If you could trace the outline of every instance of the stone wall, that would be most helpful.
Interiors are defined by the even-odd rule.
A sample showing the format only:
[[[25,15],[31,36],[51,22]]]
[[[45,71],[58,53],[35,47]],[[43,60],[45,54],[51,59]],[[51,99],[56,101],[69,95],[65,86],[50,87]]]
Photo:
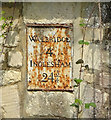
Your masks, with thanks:
[[[76,61],[81,58],[81,47],[78,43],[78,41],[83,39],[83,31],[79,24],[81,19],[87,20],[90,13],[95,3],[15,3],[14,16],[12,29],[13,30],[9,31],[6,43],[3,43],[2,37],[0,40],[0,48],[4,44],[3,54],[0,58],[0,91],[2,91],[1,108],[2,113],[0,117],[7,118],[36,118],[40,117],[51,118],[76,118],[76,109],[70,106],[74,101],[77,96],[78,92],[78,88],[74,88],[74,92],[60,92],[62,91],[57,92],[53,91],[54,92],[38,91],[27,91],[27,83],[26,62],[26,23],[40,23],[38,24],[46,23],[50,24],[61,23],[73,23],[73,28],[74,34],[73,32],[74,38],[73,36],[74,44],[74,55],[73,66],[74,70],[72,74],[73,74],[74,78],[79,78],[79,71],[80,65],[76,65]],[[84,47],[84,58],[85,64],[89,64],[89,70],[84,70],[82,73],[83,81],[81,84],[81,99],[85,102],[95,102],[97,106],[96,108],[84,109],[83,107],[83,111],[80,115],[81,118],[107,118],[109,115],[109,72],[109,51],[108,51],[110,43],[105,37],[105,31],[106,30],[102,29],[102,35],[103,41],[101,44],[100,37],[100,29],[98,25],[98,7],[91,18],[87,27],[85,40],[89,42],[90,44]],[[5,16],[9,16],[13,14],[13,3],[3,3],[2,9],[6,12]],[[94,18],[96,22],[94,24]],[[2,26],[2,20],[0,24]],[[108,41],[108,44],[105,42]]]

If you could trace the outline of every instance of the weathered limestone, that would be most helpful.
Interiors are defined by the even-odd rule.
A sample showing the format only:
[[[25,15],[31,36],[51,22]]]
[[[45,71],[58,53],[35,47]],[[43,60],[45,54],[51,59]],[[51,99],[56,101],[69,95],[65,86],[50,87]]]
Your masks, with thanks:
[[[79,78],[80,65],[76,65],[76,61],[81,58],[81,45],[77,42],[83,39],[83,31],[79,24],[82,19],[87,21],[91,11],[93,7],[93,3],[34,3],[16,3],[14,14],[14,19],[12,27],[12,31],[9,32],[7,40],[5,46],[3,55],[0,59],[0,68],[4,67],[3,70],[0,70],[0,86],[3,86],[0,89],[0,117],[7,118],[15,118],[26,117],[26,118],[30,117],[34,118],[41,117],[48,118],[52,117],[54,118],[58,117],[63,118],[76,118],[76,108],[69,106],[74,102],[78,95],[78,88],[74,88],[74,92],[72,93],[58,91],[60,92],[52,91],[54,92],[34,91],[27,91],[27,87],[26,67],[26,24],[29,23],[50,24],[54,24],[58,23],[63,24],[72,23],[74,27],[73,29],[74,35],[74,44],[73,75],[74,78]],[[83,54],[84,65],[89,65],[90,71],[84,71],[84,66],[82,69],[82,79],[84,79],[80,86],[81,90],[80,99],[84,102],[82,103],[89,102],[95,102],[97,107],[94,110],[93,108],[87,109],[83,108],[83,112],[80,115],[81,118],[93,118],[94,116],[98,118],[102,118],[106,117],[108,113],[107,109],[109,105],[108,102],[109,93],[108,95],[109,83],[109,76],[110,78],[109,69],[109,63],[110,61],[108,48],[109,44],[105,46],[105,41],[103,47],[102,52],[100,47],[101,47],[99,39],[100,39],[100,29],[98,28],[99,24],[97,23],[99,19],[97,14],[96,21],[94,27],[94,17],[91,18],[88,24],[85,37],[85,41],[87,41],[91,44],[87,45],[84,45],[84,56]],[[6,13],[5,16],[12,16],[13,12],[13,4],[4,3],[3,9]],[[0,49],[2,48],[3,40],[0,36]],[[102,38],[107,38],[103,34],[104,31],[102,29]],[[101,66],[103,71],[103,78],[101,72]],[[101,64],[101,52],[102,54],[102,67]],[[2,25],[4,21],[0,21],[0,25]],[[106,52],[105,47],[108,47]],[[96,87],[94,89],[94,82]],[[102,84],[102,79],[103,81],[104,84]]]
[[[26,112],[28,115],[29,116],[36,116],[40,117],[38,116],[44,117],[42,116],[51,117],[61,117],[72,118],[74,114],[74,108],[71,106],[70,106],[74,101],[74,95],[72,93],[62,92],[45,92],[39,91],[41,92],[37,91],[39,92],[32,92],[34,93],[28,92],[28,98],[26,106],[27,106],[26,111]]]
[[[90,83],[94,82],[94,74],[92,74],[88,73],[84,75],[84,81],[88,81],[86,82]]]
[[[2,63],[5,59],[5,55],[3,54],[1,54],[0,59],[0,63]]]
[[[99,117],[100,115],[101,114],[102,118],[106,117],[102,114],[100,113],[100,109],[101,110],[103,105],[104,105],[108,98],[108,94],[106,93],[103,94],[102,91],[98,90],[100,89],[96,89],[92,87],[91,86],[91,85],[84,82],[82,83],[81,84],[81,98],[84,102],[85,103],[89,103],[94,102],[96,104],[96,108],[95,109],[91,107],[89,108],[91,109],[85,109],[85,107],[83,107],[83,111],[80,117],[83,118],[93,118],[94,116],[94,110],[95,112],[96,117]]]
[[[0,89],[0,119],[2,119],[2,89]]]
[[[0,44],[1,46],[4,42],[4,41],[3,37],[0,37]]]
[[[17,87],[17,85],[13,85],[9,86],[0,88],[0,91],[2,88],[2,117],[5,118],[20,118],[20,108],[19,97]]]
[[[3,75],[3,81],[2,85],[5,85],[17,82],[21,81],[21,72],[19,71],[11,70],[7,70],[9,71],[5,71]]]
[[[73,13],[73,7],[69,7],[69,6],[73,6],[75,4],[69,3],[53,3],[55,4],[51,3],[41,3],[37,4],[27,3],[27,6],[24,2],[23,7],[24,5],[23,10],[23,14],[24,22],[27,23],[71,23],[73,18],[72,11]],[[31,7],[32,9],[33,7],[33,13],[32,11]]]
[[[5,46],[10,47],[11,46],[12,47],[16,47],[18,44],[20,40],[19,41],[19,36],[17,32],[15,31],[10,31],[8,34],[7,40]]]
[[[15,67],[21,67],[22,65],[22,56],[21,52],[17,51],[18,52],[14,51],[10,51],[8,54],[8,66]]]
[[[109,82],[110,84],[109,80],[110,78],[109,73],[105,72],[104,72],[100,74],[100,86],[104,87],[105,88],[109,88],[110,86]]]
[[[0,87],[2,85],[3,79],[3,72],[5,71],[1,70],[0,71]]]

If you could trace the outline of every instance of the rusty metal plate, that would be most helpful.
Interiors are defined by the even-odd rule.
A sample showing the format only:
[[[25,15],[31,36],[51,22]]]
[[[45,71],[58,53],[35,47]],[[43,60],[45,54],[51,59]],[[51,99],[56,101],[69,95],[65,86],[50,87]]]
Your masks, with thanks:
[[[28,86],[28,90],[52,90],[71,91],[72,89],[72,75],[73,69],[72,65],[73,49],[72,29],[72,24],[66,25],[58,25],[60,24],[52,25],[53,24],[46,25],[28,24],[27,27],[27,72]]]

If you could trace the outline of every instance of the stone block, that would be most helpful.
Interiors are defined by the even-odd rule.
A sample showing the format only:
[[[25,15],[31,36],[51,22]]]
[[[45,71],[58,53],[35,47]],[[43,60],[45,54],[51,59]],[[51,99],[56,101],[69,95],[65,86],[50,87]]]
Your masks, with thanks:
[[[12,86],[8,86],[0,88],[1,91],[2,89],[2,100],[1,98],[2,102],[2,106],[1,104],[2,108],[2,118],[20,118],[20,104],[19,100],[20,102],[17,88],[17,85],[10,85]]]
[[[17,32],[15,31],[11,31],[8,33],[7,40],[5,46],[10,47],[11,46],[12,47],[16,47],[18,45],[19,41],[19,36]]]
[[[94,81],[94,74],[92,74],[88,73],[84,75],[84,81],[88,81],[86,82],[91,83]]]
[[[90,107],[89,109],[85,109],[84,105],[82,111],[83,111],[80,117],[83,118],[94,118],[94,114],[96,117],[96,118],[100,118],[98,117],[103,118],[106,116],[103,114],[105,112],[101,113],[101,111],[104,111],[103,107],[107,101],[108,97],[108,94],[106,93],[104,93],[98,89],[96,89],[90,86],[92,85],[88,84],[87,84],[83,82],[82,84],[81,82],[81,98],[83,102],[84,100],[84,103],[89,103],[94,102],[96,104],[96,108]]]
[[[3,81],[3,75],[4,71],[2,70],[0,70],[0,87],[2,85]]]
[[[51,3],[45,3],[47,4],[40,3],[36,3],[32,4],[34,3],[25,4],[24,2],[23,7],[24,5],[23,10],[23,18],[25,23],[71,23],[73,18],[73,11],[72,9],[73,3],[53,3],[55,4]],[[48,7],[48,12],[46,12],[45,8],[46,10]],[[29,8],[33,8],[33,12],[31,9]],[[76,11],[76,14],[78,14],[78,11]],[[53,11],[52,9],[53,7]],[[31,19],[30,17],[31,15]],[[45,9],[42,9],[43,8]]]
[[[62,92],[45,92],[40,91],[36,92],[32,92],[34,93],[28,92],[28,97],[26,98],[28,98],[26,106],[27,106],[26,108],[26,112],[28,116],[47,117],[58,117],[73,118],[74,116],[74,107],[70,106],[74,101],[74,95],[72,93]]]
[[[15,67],[21,67],[22,65],[22,56],[21,52],[17,51],[18,52],[12,51],[8,53],[8,66]]]
[[[10,71],[5,71],[3,75],[3,81],[2,85],[5,85],[17,82],[21,81],[21,72],[20,71],[8,70]]]
[[[0,57],[0,63],[2,63],[5,59],[5,55],[2,53],[3,54],[0,53],[1,54]]]
[[[100,74],[100,86],[108,89],[110,88],[110,77],[109,73],[105,72],[101,73]]]

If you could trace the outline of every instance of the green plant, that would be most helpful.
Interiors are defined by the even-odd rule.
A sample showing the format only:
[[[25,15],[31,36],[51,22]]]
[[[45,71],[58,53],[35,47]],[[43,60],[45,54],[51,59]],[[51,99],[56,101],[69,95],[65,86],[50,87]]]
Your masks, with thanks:
[[[81,46],[81,58],[75,62],[77,63],[75,64],[79,64],[80,66],[79,74],[79,78],[74,78],[75,85],[74,86],[74,87],[78,87],[78,95],[73,104],[71,104],[71,106],[77,108],[77,118],[79,118],[79,114],[82,112],[82,108],[81,110],[80,107],[83,108],[84,106],[85,109],[89,109],[91,107],[95,108],[96,106],[96,104],[92,102],[90,103],[83,103],[82,99],[81,101],[80,92],[80,85],[82,81],[83,83],[83,80],[81,76],[82,70],[83,72],[83,67],[87,70],[89,70],[89,65],[86,64],[85,66],[84,63],[83,57],[84,51],[84,47],[85,45],[89,45],[90,43],[87,41],[85,41],[85,36],[87,24],[90,19],[92,14],[94,10],[93,8],[93,11],[92,11],[90,16],[86,24],[83,19],[82,21],[81,19],[79,26],[80,24],[80,28],[81,26],[83,30],[83,39],[78,41],[78,42]]]
[[[94,103],[85,103],[85,108],[88,109],[91,107],[96,107],[96,104]]]
[[[82,105],[82,101],[79,99],[75,99],[75,102],[70,106],[73,106],[77,108],[79,108],[80,105]]]
[[[5,11],[2,11],[1,14],[2,15],[0,19],[0,21],[3,21],[1,28],[1,29],[5,31],[1,34],[3,35],[0,35],[0,37],[6,38],[6,36],[9,30],[8,30],[13,24],[13,20],[12,22],[13,16],[4,17],[5,15]]]
[[[3,39],[2,49],[0,49],[0,56],[3,54],[4,46],[7,40],[7,38],[8,34],[12,27],[13,23],[14,14],[15,10],[15,2],[16,4],[15,0],[12,0],[8,2],[14,2],[13,12],[12,16],[5,17],[6,15],[5,16],[6,12],[5,11],[1,11],[0,16],[1,14],[0,20],[2,23],[1,27],[2,33],[1,31],[2,35],[1,33],[0,37],[4,38]]]

